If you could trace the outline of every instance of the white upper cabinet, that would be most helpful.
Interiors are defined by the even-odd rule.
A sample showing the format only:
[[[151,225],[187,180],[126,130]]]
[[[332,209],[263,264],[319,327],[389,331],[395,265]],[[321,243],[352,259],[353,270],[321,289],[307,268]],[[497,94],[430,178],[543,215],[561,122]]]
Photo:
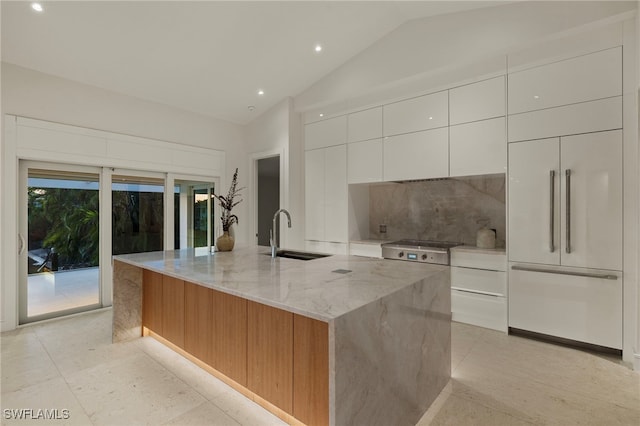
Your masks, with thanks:
[[[389,137],[383,140],[383,151],[384,155],[383,176],[385,181],[405,180],[444,177],[449,176],[448,163],[448,127]]]
[[[348,157],[348,183],[361,183],[380,182],[383,178],[383,143],[382,139],[375,139],[366,141],[348,144],[347,159]]]
[[[450,127],[449,155],[451,176],[479,175],[484,174],[505,173],[507,164],[507,151],[505,117],[489,119]]]
[[[382,137],[382,106],[349,114],[347,120],[348,126],[347,130],[348,142],[355,142],[368,140]]]
[[[503,116],[506,114],[505,101],[505,77],[502,76],[452,89],[449,91],[450,125],[470,122]]]
[[[622,128],[622,96],[609,98],[529,112],[521,114],[510,115],[508,119],[508,141],[512,142],[600,131],[618,129]]]
[[[444,91],[436,93],[418,97],[386,105],[383,108],[383,130],[385,136],[389,136],[431,129],[448,126],[448,91]]]
[[[508,104],[509,114],[513,114],[621,95],[622,91],[622,47],[617,47],[509,74],[508,81]]]
[[[305,125],[305,150],[315,149],[325,147],[343,144],[346,143],[347,135],[347,117],[344,115]]]

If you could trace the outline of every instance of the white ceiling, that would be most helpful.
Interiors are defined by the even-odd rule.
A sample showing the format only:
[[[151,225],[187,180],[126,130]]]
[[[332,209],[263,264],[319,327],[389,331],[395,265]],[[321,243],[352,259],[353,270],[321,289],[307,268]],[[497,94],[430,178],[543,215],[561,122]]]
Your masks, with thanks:
[[[44,12],[34,12],[27,1],[1,1],[2,61],[91,85],[241,124],[247,123],[287,96],[294,96],[397,27],[411,19],[495,5],[501,1],[414,1],[356,2],[302,1],[293,2],[137,1],[120,2],[72,1],[43,2]],[[318,42],[325,48],[319,55],[313,51]],[[258,88],[266,91],[264,96],[257,96]],[[252,112],[248,105],[256,106]]]

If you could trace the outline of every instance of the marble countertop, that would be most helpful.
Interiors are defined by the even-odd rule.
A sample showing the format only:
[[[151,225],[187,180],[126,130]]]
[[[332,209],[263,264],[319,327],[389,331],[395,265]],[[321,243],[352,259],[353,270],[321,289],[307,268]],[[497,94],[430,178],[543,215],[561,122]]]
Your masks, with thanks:
[[[352,256],[338,255],[307,261],[282,258],[271,259],[268,248],[255,246],[236,247],[232,252],[222,252],[210,253],[203,249],[188,249],[172,251],[142,253],[113,256],[116,260],[191,282],[234,295],[323,321],[328,322],[428,277],[449,270],[447,266]],[[348,270],[352,272],[340,273],[336,270]]]

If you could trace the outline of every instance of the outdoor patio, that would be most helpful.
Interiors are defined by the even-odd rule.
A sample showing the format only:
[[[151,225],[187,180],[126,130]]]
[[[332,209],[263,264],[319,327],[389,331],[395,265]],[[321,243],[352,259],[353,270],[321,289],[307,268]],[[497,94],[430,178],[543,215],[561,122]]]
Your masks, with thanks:
[[[66,271],[48,272],[28,275],[28,316],[31,317],[48,313],[99,303],[99,267]]]

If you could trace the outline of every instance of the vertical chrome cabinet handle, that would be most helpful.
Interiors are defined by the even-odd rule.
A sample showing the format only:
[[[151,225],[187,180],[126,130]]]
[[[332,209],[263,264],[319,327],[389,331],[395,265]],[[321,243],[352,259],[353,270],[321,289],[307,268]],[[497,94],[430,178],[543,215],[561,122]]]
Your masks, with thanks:
[[[550,212],[549,231],[550,243],[549,248],[552,253],[555,251],[554,232],[554,213],[555,191],[554,181],[555,179],[555,170],[550,170]]]
[[[571,206],[570,202],[571,198],[570,196],[571,184],[571,170],[567,168],[566,173],[566,253],[571,253]]]

